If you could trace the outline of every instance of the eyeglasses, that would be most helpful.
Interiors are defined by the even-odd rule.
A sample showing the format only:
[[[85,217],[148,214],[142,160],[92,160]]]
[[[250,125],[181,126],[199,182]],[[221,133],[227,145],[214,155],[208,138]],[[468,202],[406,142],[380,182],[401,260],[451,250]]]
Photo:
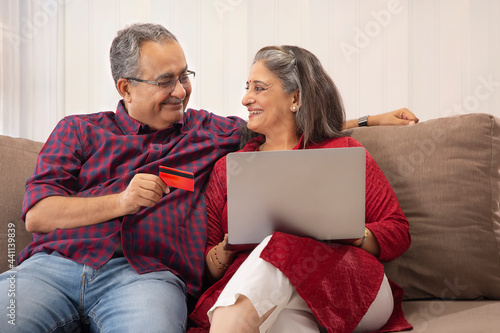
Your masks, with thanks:
[[[176,79],[171,79],[164,81],[151,81],[139,79],[137,78],[127,77],[124,79],[140,82],[146,83],[158,86],[161,93],[168,94],[172,93],[174,91],[177,81],[178,81],[184,89],[191,87],[191,81],[195,76],[195,71],[187,71],[186,74],[181,75]]]

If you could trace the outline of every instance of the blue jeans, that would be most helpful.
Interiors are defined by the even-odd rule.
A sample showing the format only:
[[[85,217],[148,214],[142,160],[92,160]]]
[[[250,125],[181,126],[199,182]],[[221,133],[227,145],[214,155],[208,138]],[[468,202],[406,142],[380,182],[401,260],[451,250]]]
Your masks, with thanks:
[[[0,275],[0,332],[78,332],[82,331],[87,332],[186,332],[187,311],[186,298],[187,288],[181,280],[169,271],[153,272],[139,275],[123,257],[112,259],[97,270],[67,259],[54,252],[49,255],[45,253],[39,253],[28,259],[19,266]]]

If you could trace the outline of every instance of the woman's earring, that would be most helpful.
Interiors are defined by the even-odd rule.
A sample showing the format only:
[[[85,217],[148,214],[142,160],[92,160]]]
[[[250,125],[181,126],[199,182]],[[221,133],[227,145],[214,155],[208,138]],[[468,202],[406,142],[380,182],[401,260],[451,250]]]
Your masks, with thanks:
[[[294,105],[292,108],[292,111],[296,111],[297,109],[296,105],[295,107]]]

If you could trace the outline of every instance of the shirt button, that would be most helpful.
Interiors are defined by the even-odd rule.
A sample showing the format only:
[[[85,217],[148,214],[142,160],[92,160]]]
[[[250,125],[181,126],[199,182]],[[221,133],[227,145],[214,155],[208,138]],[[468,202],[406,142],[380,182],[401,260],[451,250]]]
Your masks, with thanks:
[[[159,146],[155,144],[154,146],[153,144],[153,148],[155,151],[159,151],[160,150]]]

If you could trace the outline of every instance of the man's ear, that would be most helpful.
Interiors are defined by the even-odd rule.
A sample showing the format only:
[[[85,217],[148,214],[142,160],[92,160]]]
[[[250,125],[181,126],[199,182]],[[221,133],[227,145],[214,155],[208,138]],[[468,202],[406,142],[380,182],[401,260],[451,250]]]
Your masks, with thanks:
[[[122,78],[120,78],[117,83],[117,89],[120,95],[121,95],[125,102],[130,103],[131,103],[132,99],[130,92],[130,85],[129,80]]]

